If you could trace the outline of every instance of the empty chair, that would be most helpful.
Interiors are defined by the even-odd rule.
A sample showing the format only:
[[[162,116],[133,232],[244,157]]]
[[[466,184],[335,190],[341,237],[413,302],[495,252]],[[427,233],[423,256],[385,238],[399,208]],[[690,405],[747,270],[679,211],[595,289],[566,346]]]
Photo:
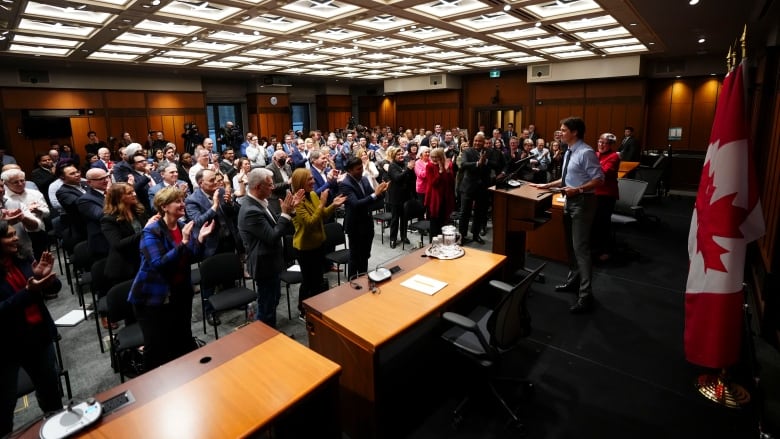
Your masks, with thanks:
[[[619,198],[616,202],[613,213],[610,220],[614,224],[625,224],[634,223],[640,220],[644,214],[643,208],[641,205],[641,201],[644,195],[648,183],[644,181],[624,178],[618,180]]]
[[[499,391],[507,389],[507,383],[523,384],[528,385],[527,381],[517,378],[496,376],[502,361],[508,352],[517,347],[523,338],[530,334],[531,329],[529,316],[526,305],[527,294],[534,280],[546,264],[542,264],[517,284],[513,286],[500,281],[491,281],[490,285],[500,291],[502,295],[494,309],[481,306],[477,307],[467,316],[451,312],[444,312],[443,319],[453,325],[441,337],[476,364],[483,373],[481,377],[486,387],[516,423],[519,423],[519,417]],[[457,407],[453,413],[457,423],[461,418],[461,412],[469,399],[468,395]]]
[[[74,246],[73,253],[71,259],[72,266],[74,271],[74,283],[79,297],[79,301],[84,311],[86,318],[86,303],[84,299],[85,290],[92,285],[92,278],[91,269],[92,265],[95,261],[89,248],[87,241],[81,241]]]
[[[211,289],[215,292],[209,297],[201,300],[203,313],[203,320],[204,334],[206,330],[206,320],[205,306],[207,301],[212,305],[215,318],[221,312],[239,307],[245,307],[257,299],[256,292],[245,286],[243,265],[238,254],[234,253],[219,253],[205,259],[200,263],[201,285],[201,292]],[[218,340],[218,325],[214,325],[215,336]]]
[[[301,284],[303,280],[299,265],[296,270],[292,270],[296,260],[296,250],[293,246],[293,237],[287,234],[284,238],[284,250],[286,270],[280,274],[280,280],[286,285],[286,291],[288,314],[288,319],[292,318],[291,313],[290,290],[290,285]]]
[[[326,223],[325,226],[326,241],[323,245],[325,249],[334,248],[340,245],[344,245],[344,248],[335,250],[326,254],[326,260],[331,263],[336,264],[340,267],[342,265],[347,266],[350,256],[350,252],[346,244],[346,237],[342,225],[336,221],[331,223]],[[340,270],[337,274],[337,281],[340,285]]]
[[[106,313],[108,324],[108,330],[110,342],[109,346],[111,359],[115,372],[119,372],[121,382],[124,382],[126,371],[120,357],[127,354],[132,354],[131,350],[135,351],[145,343],[140,326],[136,323],[131,304],[127,300],[133,280],[127,280],[111,287],[106,294]],[[114,331],[111,324],[121,322],[124,321],[124,326]],[[140,373],[142,369],[137,368],[133,373]]]
[[[409,230],[417,231],[420,236],[420,245],[422,248],[423,242],[423,236],[428,234],[429,240],[429,244],[432,242],[430,221],[425,219],[426,209],[424,205],[418,200],[411,199],[405,202],[404,205],[404,209],[405,215],[409,222],[408,229]],[[404,248],[403,241],[402,243],[402,249]]]
[[[383,200],[377,200],[375,204],[371,209],[373,213],[372,217],[374,221],[381,224],[380,235],[381,242],[383,245],[384,233],[384,229],[388,227],[387,225],[390,221],[392,217],[390,210],[388,205],[384,204]]]
[[[104,351],[102,340],[102,333],[100,328],[101,324],[101,317],[105,317],[107,306],[105,297],[108,290],[111,287],[110,282],[105,275],[105,270],[107,258],[102,258],[92,264],[90,273],[92,282],[90,287],[95,311],[94,315],[98,340],[101,352],[102,354]]]

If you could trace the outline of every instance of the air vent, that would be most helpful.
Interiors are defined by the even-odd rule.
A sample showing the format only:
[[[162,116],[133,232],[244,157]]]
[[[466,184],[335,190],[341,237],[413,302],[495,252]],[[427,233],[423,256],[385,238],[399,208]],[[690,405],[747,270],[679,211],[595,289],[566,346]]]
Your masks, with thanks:
[[[429,78],[429,84],[435,86],[442,85],[443,83],[442,76],[440,75],[431,75]]]
[[[48,71],[38,70],[19,70],[19,82],[22,83],[36,84],[41,83],[50,83],[49,75]]]
[[[686,68],[685,61],[674,61],[656,62],[654,72],[656,74],[681,74],[685,73]]]
[[[531,74],[532,78],[549,78],[551,73],[551,64],[542,64],[538,65],[531,66]]]

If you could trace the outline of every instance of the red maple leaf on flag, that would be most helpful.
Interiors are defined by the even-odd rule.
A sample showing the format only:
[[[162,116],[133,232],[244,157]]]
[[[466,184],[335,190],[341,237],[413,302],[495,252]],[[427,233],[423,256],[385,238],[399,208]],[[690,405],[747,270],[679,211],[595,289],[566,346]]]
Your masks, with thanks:
[[[710,161],[703,168],[700,186],[705,190],[699,190],[696,202],[696,207],[698,226],[696,237],[698,251],[702,254],[705,270],[712,269],[724,272],[728,271],[721,260],[721,256],[729,251],[715,241],[714,237],[735,238],[745,238],[739,228],[748,216],[748,210],[734,205],[733,203],[737,195],[736,191],[723,196],[713,203],[712,198],[716,189],[713,177],[710,172]]]

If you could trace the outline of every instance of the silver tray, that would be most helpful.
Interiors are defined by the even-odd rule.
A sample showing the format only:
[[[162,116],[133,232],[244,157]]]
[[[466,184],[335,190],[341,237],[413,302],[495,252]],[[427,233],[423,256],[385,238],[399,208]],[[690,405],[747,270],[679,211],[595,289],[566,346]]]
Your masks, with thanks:
[[[456,259],[461,257],[465,255],[465,250],[459,246],[455,246],[449,249],[444,249],[443,247],[439,247],[433,250],[431,245],[426,249],[425,253],[427,256],[443,260],[447,260]]]

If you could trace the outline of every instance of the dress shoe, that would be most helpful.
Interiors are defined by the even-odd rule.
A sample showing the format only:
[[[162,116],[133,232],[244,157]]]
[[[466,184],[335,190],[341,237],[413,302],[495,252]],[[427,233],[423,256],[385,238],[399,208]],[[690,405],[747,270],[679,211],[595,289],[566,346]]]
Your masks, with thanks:
[[[578,278],[574,278],[576,279],[568,280],[564,283],[555,286],[555,292],[578,292],[579,288],[579,284],[580,282]]]
[[[390,247],[391,249],[395,249],[397,245],[397,242],[395,241],[390,241]]]
[[[331,265],[331,267],[329,269],[330,272],[340,272],[342,271],[338,265]]]
[[[592,296],[580,296],[577,300],[569,309],[570,313],[575,314],[580,314],[587,313],[591,311],[593,306],[593,301]]]
[[[472,241],[471,239],[464,237],[461,240],[461,245],[465,245],[471,243]]]
[[[473,240],[475,242],[482,245],[483,244],[485,244],[485,241],[477,234],[478,235],[474,235]]]
[[[409,239],[405,237],[402,240],[403,243],[406,244],[411,244]]]
[[[221,321],[216,315],[212,314],[210,315],[209,315],[207,319],[207,323],[212,326],[216,326],[221,325]]]

